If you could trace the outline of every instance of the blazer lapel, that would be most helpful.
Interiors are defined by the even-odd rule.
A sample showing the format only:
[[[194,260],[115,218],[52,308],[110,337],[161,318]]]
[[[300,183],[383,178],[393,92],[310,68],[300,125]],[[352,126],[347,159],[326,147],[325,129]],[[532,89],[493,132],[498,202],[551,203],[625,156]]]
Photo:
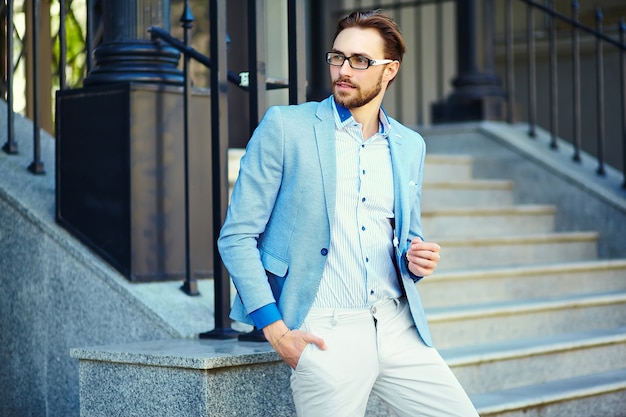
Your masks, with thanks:
[[[316,145],[317,143],[318,156],[321,169],[327,212],[330,225],[334,219],[336,199],[336,157],[335,134],[335,124],[332,106],[332,96],[320,103],[316,115],[320,121],[314,126]]]

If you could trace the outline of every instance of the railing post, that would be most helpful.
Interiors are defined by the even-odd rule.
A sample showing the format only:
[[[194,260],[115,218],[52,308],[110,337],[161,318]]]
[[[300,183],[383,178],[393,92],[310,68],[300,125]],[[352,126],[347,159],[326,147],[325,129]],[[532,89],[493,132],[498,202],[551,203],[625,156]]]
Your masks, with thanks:
[[[536,109],[537,105],[536,100],[536,73],[535,50],[535,42],[534,9],[531,5],[527,5],[527,41],[528,45],[527,49],[528,61],[528,123],[529,127],[528,134],[531,138],[536,136]]]
[[[85,48],[86,54],[86,60],[87,74],[91,73],[93,66],[92,48],[93,44],[94,32],[94,17],[95,13],[94,6],[94,0],[86,0],[87,13],[86,20]]]
[[[264,10],[265,0],[248,0],[248,56],[249,78],[249,134],[251,135],[256,128],[265,111],[266,103],[266,77],[265,46],[265,27],[263,11]]]
[[[305,31],[304,22],[305,24],[304,2],[300,0],[288,0],[288,31],[289,35],[288,40],[289,78],[289,104],[296,104],[303,103],[306,99],[306,75],[305,70],[306,62]]]
[[[6,16],[7,21],[6,25],[7,31],[6,35],[7,61],[6,66],[7,78],[7,142],[2,146],[3,151],[9,154],[18,154],[18,147],[15,138],[14,121],[13,100],[13,34],[14,30],[13,19],[13,0],[8,0],[6,6],[7,11]]]
[[[576,163],[581,161],[580,153],[582,145],[581,122],[581,97],[580,74],[580,36],[579,29],[574,25],[572,28],[572,60],[573,72],[572,76],[573,80],[573,136],[574,154],[572,158]],[[578,22],[579,8],[579,4],[577,0],[572,0],[572,20],[576,23]]]
[[[598,175],[605,176],[604,161],[604,141],[605,137],[604,114],[604,67],[603,42],[600,37],[596,37],[596,67],[597,75],[596,79],[597,107],[597,151],[598,167],[596,171]],[[603,33],[602,23],[603,21],[603,15],[601,9],[597,7],[596,12],[596,29],[599,34]]]
[[[624,181],[622,184],[622,188],[626,188],[626,51],[622,48],[619,53],[620,59],[620,66],[622,90],[622,174],[624,177]],[[626,22],[624,22],[624,18],[622,18],[619,23],[619,40],[622,45],[626,45]]]
[[[66,90],[66,62],[67,52],[66,29],[66,0],[59,0],[59,32],[58,30],[59,37],[59,70],[58,68],[59,76],[59,90]]]
[[[490,119],[495,120],[501,120],[505,119],[504,98],[504,93],[498,77],[491,68],[479,69],[478,64],[478,34],[480,22],[478,20],[478,5],[476,0],[457,0],[456,5],[458,74],[453,82],[454,90],[447,100],[435,103],[432,107],[432,115],[433,123],[455,122]],[[487,37],[492,35],[494,22],[489,18],[482,23]],[[490,9],[494,7],[492,0],[486,0],[483,5],[486,16],[491,16]],[[484,45],[487,50],[486,56],[492,56],[493,42],[492,38]]]
[[[184,54],[183,59],[184,85],[183,104],[183,121],[184,165],[184,189],[185,233],[185,280],[181,289],[190,296],[195,296],[199,295],[197,280],[192,276],[191,267],[190,219],[189,170],[189,129],[190,119],[189,104],[191,93],[190,58]],[[185,0],[183,13],[180,19],[184,32],[184,42],[186,47],[190,47],[191,39],[191,31],[194,19],[188,0]]]
[[[213,231],[214,243],[218,238],[221,227],[225,218],[227,208],[228,176],[227,164],[228,150],[228,122],[226,41],[226,0],[210,0],[210,51],[212,65],[211,70],[211,115],[212,167],[213,213]],[[216,248],[213,253],[214,285],[214,309],[215,329],[199,334],[199,338],[220,339],[236,338],[240,332],[233,331],[229,317],[230,303],[230,282],[228,273]]]
[[[38,78],[39,52],[37,37],[37,29],[39,25],[39,0],[32,0],[32,40],[31,38],[33,67],[32,73],[33,97],[33,160],[27,169],[34,174],[41,175],[45,174],[44,164],[41,159],[40,122],[39,124],[39,82]]]
[[[416,81],[415,104],[417,116],[416,120],[418,125],[424,125],[425,109],[424,101],[422,97],[424,93],[424,72],[421,65],[417,65],[415,72]],[[422,7],[415,7],[414,19],[418,24],[418,31],[417,39],[421,39],[424,33],[423,25],[419,24],[422,20]],[[414,53],[418,60],[421,61],[424,55],[422,43],[418,41],[419,42],[415,42],[415,48]]]
[[[515,112],[514,108],[515,104],[515,79],[513,41],[513,35],[514,31],[513,24],[512,0],[506,0],[505,11],[505,33],[506,67],[506,87],[507,91],[506,95],[507,101],[507,122],[510,124],[514,123],[515,117]]]
[[[550,13],[549,20],[549,51],[550,57],[549,61],[550,75],[549,80],[550,78],[550,130],[551,136],[550,147],[557,150],[558,146],[557,138],[558,136],[558,88],[557,65],[556,25],[554,16]],[[554,0],[546,0],[548,6],[550,11],[554,11]]]
[[[436,46],[437,50],[436,57],[436,71],[435,75],[436,79],[435,81],[436,85],[436,100],[444,100],[444,90],[445,86],[444,75],[444,55],[443,51],[444,37],[444,22],[443,3],[439,1],[436,6]]]

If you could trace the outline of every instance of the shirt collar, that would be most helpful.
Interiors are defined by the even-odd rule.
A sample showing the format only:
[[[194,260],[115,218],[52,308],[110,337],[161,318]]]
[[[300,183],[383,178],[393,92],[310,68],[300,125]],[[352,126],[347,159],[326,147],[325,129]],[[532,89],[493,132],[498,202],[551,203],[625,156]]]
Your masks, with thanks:
[[[334,96],[332,102],[335,116],[336,126],[337,129],[341,129],[354,120],[351,113],[349,109],[340,104],[335,101]],[[386,112],[381,105],[379,113],[379,132],[384,136],[388,136],[391,129],[389,118]]]

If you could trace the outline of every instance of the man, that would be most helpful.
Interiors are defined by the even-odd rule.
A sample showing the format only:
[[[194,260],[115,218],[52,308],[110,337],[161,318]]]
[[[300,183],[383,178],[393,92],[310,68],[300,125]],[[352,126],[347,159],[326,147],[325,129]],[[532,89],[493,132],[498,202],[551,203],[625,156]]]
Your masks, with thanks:
[[[420,201],[425,149],[423,138],[386,115],[381,105],[386,89],[396,76],[406,47],[395,22],[378,11],[353,13],[339,22],[332,49],[326,56],[332,81],[332,96],[322,102],[270,108],[249,141],[217,246],[238,292],[231,314],[233,319],[256,325],[284,361],[292,368],[291,386],[298,416],[363,416],[370,393],[375,392],[401,416],[478,416],[465,392],[433,346],[415,282],[433,272],[440,258],[440,246],[422,240]]]

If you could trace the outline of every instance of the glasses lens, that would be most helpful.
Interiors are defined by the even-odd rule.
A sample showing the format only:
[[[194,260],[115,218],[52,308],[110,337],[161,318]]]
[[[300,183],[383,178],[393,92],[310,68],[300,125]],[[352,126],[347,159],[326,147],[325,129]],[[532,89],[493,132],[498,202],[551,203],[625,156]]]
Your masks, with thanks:
[[[365,57],[356,55],[358,56],[353,56],[349,58],[350,64],[353,68],[358,69],[367,69],[369,66],[369,59]]]
[[[328,64],[336,66],[342,66],[345,60],[345,56],[341,54],[329,52],[327,55],[326,59]]]

